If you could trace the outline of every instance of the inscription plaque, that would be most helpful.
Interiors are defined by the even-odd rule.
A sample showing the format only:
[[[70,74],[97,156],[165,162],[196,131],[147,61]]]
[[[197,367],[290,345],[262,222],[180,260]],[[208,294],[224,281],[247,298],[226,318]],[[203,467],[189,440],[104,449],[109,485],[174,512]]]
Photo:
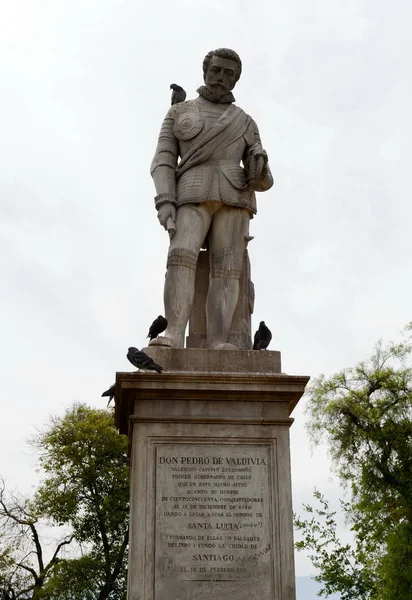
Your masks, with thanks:
[[[223,442],[213,443],[155,443],[155,600],[208,600],[212,598],[230,600],[273,600],[273,567],[271,490],[273,469],[270,444]]]

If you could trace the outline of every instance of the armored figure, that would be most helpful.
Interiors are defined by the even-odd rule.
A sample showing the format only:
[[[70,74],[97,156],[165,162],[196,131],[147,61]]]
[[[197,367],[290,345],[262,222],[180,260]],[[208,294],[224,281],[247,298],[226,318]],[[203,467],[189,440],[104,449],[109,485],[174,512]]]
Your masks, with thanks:
[[[177,347],[184,347],[184,335],[193,303],[197,258],[202,247],[208,246],[211,258],[209,287],[206,304],[207,348],[236,349],[227,340],[239,294],[239,284],[244,254],[249,236],[249,221],[256,212],[255,191],[267,191],[274,183],[269,167],[267,155],[262,147],[257,125],[243,110],[235,105],[232,91],[241,74],[242,62],[235,51],[223,48],[208,53],[203,61],[204,85],[198,89],[198,98],[173,105],[169,110],[162,125],[151,170],[156,190],[155,204],[161,225],[172,232],[168,256],[164,295],[165,313],[168,324],[164,337],[156,338],[152,343]]]

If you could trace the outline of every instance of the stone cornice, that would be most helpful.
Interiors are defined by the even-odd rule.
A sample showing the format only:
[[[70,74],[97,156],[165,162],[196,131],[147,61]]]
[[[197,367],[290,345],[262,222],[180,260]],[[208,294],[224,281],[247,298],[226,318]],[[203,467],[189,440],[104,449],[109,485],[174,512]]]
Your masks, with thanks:
[[[270,373],[205,372],[186,371],[168,371],[161,374],[149,372],[120,372],[116,374],[115,416],[116,424],[121,433],[129,433],[129,419],[142,420],[135,413],[135,402],[146,400],[168,402],[186,401],[197,402],[211,401],[216,402],[245,402],[282,403],[287,405],[284,410],[289,416],[303,394],[310,377]],[[148,418],[155,421],[162,420],[182,421],[193,418],[196,422],[237,422],[233,417],[204,415],[200,416],[176,417],[166,414],[162,417],[154,415]],[[252,415],[246,419],[251,423],[279,423],[278,419],[263,420]],[[282,423],[290,425],[292,420],[283,418]]]

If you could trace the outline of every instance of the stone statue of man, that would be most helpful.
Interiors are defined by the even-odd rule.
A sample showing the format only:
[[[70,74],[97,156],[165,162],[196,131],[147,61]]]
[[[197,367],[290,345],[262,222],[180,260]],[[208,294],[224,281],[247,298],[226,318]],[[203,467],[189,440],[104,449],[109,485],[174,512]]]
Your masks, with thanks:
[[[175,231],[169,247],[164,295],[165,315],[169,323],[163,337],[152,340],[157,344],[178,347],[184,347],[184,335],[193,303],[197,260],[201,248],[208,244],[210,255],[210,278],[206,306],[207,348],[220,349],[237,349],[227,341],[239,294],[239,284],[244,254],[249,236],[249,221],[256,212],[255,191],[267,191],[274,183],[268,164],[268,157],[262,147],[257,125],[243,110],[235,105],[232,91],[241,74],[242,64],[239,55],[231,49],[221,48],[208,53],[203,62],[204,85],[197,90],[199,95],[196,99],[172,105],[163,121],[151,170],[156,190],[155,204],[161,225],[166,229]]]

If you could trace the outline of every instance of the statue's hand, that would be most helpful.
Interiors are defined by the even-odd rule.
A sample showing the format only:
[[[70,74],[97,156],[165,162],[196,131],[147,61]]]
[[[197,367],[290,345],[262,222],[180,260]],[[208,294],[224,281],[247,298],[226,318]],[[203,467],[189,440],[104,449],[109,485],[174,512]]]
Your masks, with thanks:
[[[175,223],[176,219],[176,207],[171,203],[167,202],[159,207],[157,216],[160,223],[167,230],[167,222],[170,217]]]
[[[260,145],[256,144],[250,148],[250,154],[255,162],[254,179],[258,179],[262,176],[264,168],[265,168],[268,162],[268,156],[265,150],[260,146]]]

